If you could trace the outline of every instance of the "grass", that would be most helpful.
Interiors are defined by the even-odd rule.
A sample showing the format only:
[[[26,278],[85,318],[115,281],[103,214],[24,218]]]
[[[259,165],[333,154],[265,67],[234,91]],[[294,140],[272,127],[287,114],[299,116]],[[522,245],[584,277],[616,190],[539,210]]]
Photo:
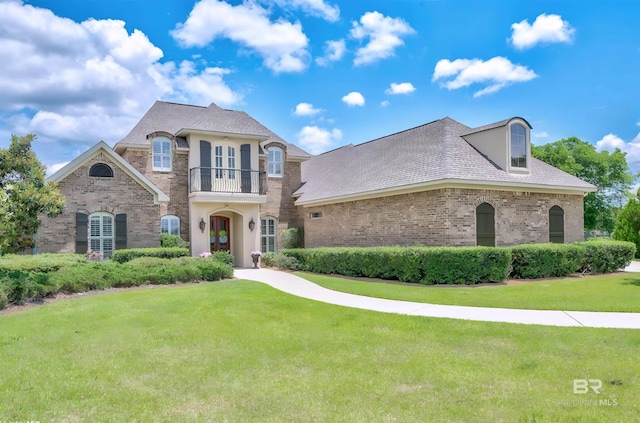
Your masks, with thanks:
[[[640,361],[636,360],[640,344],[640,332],[633,330],[546,327],[401,316],[334,306],[290,296],[258,283],[238,280],[206,284],[137,290],[62,301],[0,317],[0,421],[65,421],[362,422],[634,422],[640,414]],[[601,379],[604,383],[600,394],[574,395],[573,379]]]
[[[596,276],[575,277],[562,279],[526,282],[514,285],[491,285],[460,287],[456,286],[427,286],[416,284],[406,284],[382,282],[364,281],[297,272],[299,276],[325,287],[333,290],[380,298],[439,304],[504,308],[585,311],[622,312],[640,312],[640,273],[631,273]]]

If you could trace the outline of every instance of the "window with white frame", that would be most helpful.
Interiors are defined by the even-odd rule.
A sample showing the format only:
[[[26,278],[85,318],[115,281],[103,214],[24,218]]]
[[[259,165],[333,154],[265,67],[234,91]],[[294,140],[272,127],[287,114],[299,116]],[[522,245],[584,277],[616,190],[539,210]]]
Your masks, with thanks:
[[[268,150],[268,176],[275,177],[282,177],[283,173],[283,150],[278,147],[270,147]]]
[[[89,242],[90,250],[101,253],[104,255],[109,255],[114,249],[114,216],[108,213],[101,212],[92,214],[89,217]]]
[[[172,155],[171,140],[165,137],[154,137],[152,143],[153,167],[153,171],[172,171]]]
[[[263,253],[272,252],[276,252],[276,246],[277,220],[272,217],[266,217],[261,220],[261,250]]]
[[[221,146],[215,146],[215,169],[216,167],[215,176],[217,178],[222,178],[223,176],[223,147]]]
[[[511,167],[522,168],[527,168],[527,153],[526,134],[526,130],[524,126],[519,124],[513,124],[510,128],[511,161]]]
[[[168,215],[161,218],[161,233],[163,234],[165,233],[173,235],[180,235],[180,219],[176,216],[172,215]]]
[[[228,163],[229,175],[229,179],[235,179],[236,160],[235,153],[235,148],[230,146],[228,146]]]

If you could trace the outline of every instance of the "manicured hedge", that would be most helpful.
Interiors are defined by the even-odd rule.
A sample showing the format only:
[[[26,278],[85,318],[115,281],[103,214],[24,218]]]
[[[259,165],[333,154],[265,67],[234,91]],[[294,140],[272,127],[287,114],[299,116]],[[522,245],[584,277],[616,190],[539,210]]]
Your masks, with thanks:
[[[0,257],[0,275],[5,275],[10,272],[14,271],[33,272],[50,272],[55,271],[63,267],[76,263],[83,263],[87,261],[85,255],[79,254],[41,254],[37,255],[7,255]]]
[[[66,257],[61,254],[58,261],[44,255],[30,257],[13,266],[20,269],[6,270],[10,266],[0,259],[0,264],[5,266],[5,271],[0,276],[0,310],[8,304],[22,304],[30,301],[39,300],[47,296],[62,292],[71,293],[114,287],[126,287],[150,284],[169,284],[179,282],[189,282],[201,280],[212,281],[233,277],[233,267],[213,258],[180,257],[175,259],[168,259],[153,257],[142,257],[134,258],[124,263],[113,261],[96,262],[76,261],[77,257]],[[224,257],[228,262],[230,257]]]
[[[586,249],[584,260],[580,270],[584,273],[608,273],[618,271],[629,265],[635,256],[636,250],[636,246],[633,242],[602,240],[593,240],[580,243]]]
[[[186,248],[174,247],[166,248],[160,247],[158,248],[141,248],[117,250],[112,253],[111,260],[121,263],[127,262],[135,258],[144,257],[150,257],[163,258],[168,259],[189,256],[189,250]]]
[[[505,248],[473,247],[355,247],[351,248],[322,248],[281,250],[282,255],[297,258],[299,269],[317,273],[388,279],[397,279],[404,282],[418,282],[426,284],[471,284],[502,281],[506,279],[509,270],[511,259],[510,250]]]
[[[530,279],[565,276],[577,272],[583,264],[586,250],[584,246],[577,244],[537,244],[521,245],[512,247],[512,265],[511,278],[525,278]]]

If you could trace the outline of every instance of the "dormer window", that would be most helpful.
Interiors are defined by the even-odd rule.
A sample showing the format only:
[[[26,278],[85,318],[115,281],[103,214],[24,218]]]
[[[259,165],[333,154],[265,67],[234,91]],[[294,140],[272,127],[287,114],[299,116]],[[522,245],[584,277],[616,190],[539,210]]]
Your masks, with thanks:
[[[281,148],[273,146],[268,149],[268,176],[273,177],[283,177],[283,151]]]
[[[510,128],[510,141],[511,163],[511,167],[520,168],[527,168],[527,153],[526,128],[520,124],[513,124]]]
[[[153,171],[172,171],[172,155],[171,140],[165,137],[154,137],[152,143],[153,165]]]

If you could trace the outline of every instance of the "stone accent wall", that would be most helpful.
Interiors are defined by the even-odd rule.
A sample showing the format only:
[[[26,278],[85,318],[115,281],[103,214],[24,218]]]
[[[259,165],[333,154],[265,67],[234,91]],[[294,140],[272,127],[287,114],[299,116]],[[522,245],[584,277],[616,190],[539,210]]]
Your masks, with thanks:
[[[55,218],[43,217],[39,233],[38,249],[39,253],[54,252],[75,252],[75,232],[76,228],[75,217],[76,212],[88,214],[96,212],[108,212],[114,214],[127,213],[127,248],[148,247],[156,247],[160,245],[160,206],[154,203],[153,195],[128,175],[106,155],[101,152],[58,183],[59,189],[66,199],[66,205],[62,214]],[[106,163],[113,169],[114,178],[89,177],[89,168],[96,163]]]
[[[301,162],[284,161],[283,178],[272,177],[268,177],[268,181],[267,202],[260,207],[260,213],[261,217],[272,216],[278,220],[278,226],[277,230],[278,236],[276,245],[279,250],[282,246],[281,231],[288,228],[297,227],[302,227],[304,223],[299,213],[298,207],[294,206],[294,200],[291,195],[295,191],[300,187],[301,181]],[[263,170],[263,161],[261,159],[260,166],[260,170]],[[264,165],[266,168],[266,161],[264,161]]]
[[[448,188],[444,189],[303,208],[306,247],[335,246],[427,245],[432,246],[450,245],[455,246],[476,246],[476,232],[475,209],[480,203],[487,202],[495,207],[496,245],[502,246],[549,241],[549,224],[548,211],[554,204],[564,209],[565,242],[582,241],[584,236],[583,199],[582,195],[551,194],[520,192]],[[319,219],[310,219],[312,212],[321,212],[324,216]]]
[[[190,232],[189,227],[188,185],[189,177],[188,152],[179,151],[173,150],[173,168],[172,172],[163,172],[153,171],[153,167],[152,154],[150,150],[137,150],[127,149],[122,156],[122,157],[163,191],[170,199],[170,203],[160,203],[160,217],[167,215],[174,215],[179,217],[180,221],[180,233],[183,240],[188,241]]]

